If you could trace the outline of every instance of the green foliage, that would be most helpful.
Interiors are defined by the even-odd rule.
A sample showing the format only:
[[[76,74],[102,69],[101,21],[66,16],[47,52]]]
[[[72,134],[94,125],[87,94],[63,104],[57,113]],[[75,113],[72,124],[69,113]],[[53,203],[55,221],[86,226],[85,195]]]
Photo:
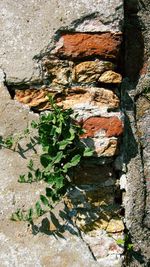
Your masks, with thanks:
[[[124,247],[125,241],[125,240],[120,238],[116,240],[117,244],[119,245],[123,245]]]
[[[70,182],[70,174],[72,169],[79,164],[82,158],[85,157],[92,156],[93,152],[89,148],[85,148],[80,141],[80,136],[83,132],[82,128],[71,118],[73,113],[72,109],[63,110],[63,108],[58,106],[50,99],[53,112],[45,112],[44,114],[40,115],[39,122],[32,121],[31,126],[32,128],[36,128],[38,132],[38,136],[36,138],[37,142],[41,145],[42,149],[42,153],[40,156],[40,161],[42,168],[38,169],[34,168],[34,164],[31,158],[28,167],[29,171],[27,175],[20,175],[18,182],[22,183],[31,183],[36,182],[42,180],[47,184],[46,189],[45,195],[40,195],[40,199],[35,205],[34,209],[30,209],[26,213],[19,210],[11,216],[13,220],[26,220],[31,221],[33,217],[38,217],[48,210],[53,208],[55,203],[57,203],[60,199],[65,193]]]
[[[133,249],[133,245],[130,240],[129,235],[126,234],[124,239],[117,239],[116,241],[118,245],[120,245],[124,246],[127,251],[131,252]]]
[[[3,147],[9,149],[13,151],[16,151],[16,147],[19,141],[24,138],[28,136],[30,132],[28,128],[27,127],[24,131],[23,135],[18,134],[20,135],[17,136],[16,134],[15,136],[11,135],[7,136],[7,138],[2,138],[4,137],[0,136],[0,147]],[[33,143],[33,140],[31,140],[31,143]],[[34,141],[35,143],[35,140]]]
[[[13,136],[9,135],[11,136],[9,136],[5,139],[4,140],[1,136],[0,141],[0,146],[10,149],[11,149],[14,144],[14,140]]]

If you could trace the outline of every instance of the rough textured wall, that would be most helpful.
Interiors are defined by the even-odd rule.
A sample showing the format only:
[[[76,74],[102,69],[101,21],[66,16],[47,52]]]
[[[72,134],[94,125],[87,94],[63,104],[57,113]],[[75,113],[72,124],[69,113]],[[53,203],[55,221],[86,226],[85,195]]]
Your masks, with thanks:
[[[20,133],[32,119],[39,116],[31,111],[37,112],[50,109],[46,93],[53,95],[58,105],[62,105],[66,108],[72,107],[78,115],[78,120],[87,131],[81,138],[82,142],[95,150],[94,157],[82,162],[81,166],[74,171],[73,181],[76,187],[70,189],[64,201],[49,215],[36,222],[36,226],[31,228],[25,223],[13,223],[8,220],[11,212],[25,205],[24,210],[37,199],[42,189],[42,185],[21,187],[17,182],[20,172],[26,171],[26,162],[32,154],[37,161],[39,147],[35,156],[30,149],[26,149],[27,140],[20,144],[24,149],[15,154],[5,149],[0,149],[1,167],[1,195],[2,211],[1,238],[2,252],[0,256],[4,266],[103,266],[148,266],[149,253],[148,249],[149,227],[149,142],[149,60],[149,39],[148,26],[149,5],[148,1],[100,1],[76,1],[76,5],[71,1],[33,1],[29,3],[2,2],[2,21],[4,29],[1,40],[1,68],[5,73],[1,72],[1,79],[0,136]],[[131,253],[127,253],[127,245],[117,245],[117,239],[124,239],[124,230],[131,239],[135,250]],[[123,193],[123,202],[121,189]]]
[[[85,0],[80,1],[78,0],[76,2],[64,0],[39,0],[27,1],[29,0],[21,1],[9,1],[5,0],[0,2],[0,8],[1,12],[0,17],[1,28],[0,33],[1,44],[0,55],[0,65],[7,74],[7,80],[27,80],[39,78],[39,72],[32,59],[38,53],[50,42],[53,35],[60,27],[64,27],[70,25],[75,20],[79,19],[84,16],[95,12],[99,12],[100,16],[96,23],[91,23],[91,27],[89,30],[95,30],[96,27],[99,32],[99,25],[103,31],[108,31],[113,29],[114,31],[118,30],[119,24],[123,17],[122,1],[118,0],[104,1],[92,0],[89,2]],[[85,27],[86,29],[86,22]]]
[[[135,245],[137,253],[135,253],[130,261],[130,266],[149,266],[149,260],[150,252],[149,247],[150,237],[149,233],[150,211],[150,202],[149,198],[150,190],[149,184],[150,170],[150,159],[149,161],[150,145],[149,139],[150,133],[150,82],[149,73],[150,63],[149,59],[150,45],[150,35],[149,31],[150,21],[150,5],[149,1],[125,1],[125,76],[126,78],[122,85],[122,104],[125,114],[125,128],[123,146],[124,154],[124,158],[126,165],[126,192],[124,200],[125,210],[125,216],[126,226],[130,233],[132,238],[132,241]]]

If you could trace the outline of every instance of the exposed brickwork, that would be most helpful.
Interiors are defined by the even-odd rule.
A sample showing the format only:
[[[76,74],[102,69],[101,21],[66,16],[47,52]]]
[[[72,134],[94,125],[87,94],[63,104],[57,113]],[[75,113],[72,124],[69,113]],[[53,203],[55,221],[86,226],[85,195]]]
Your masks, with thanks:
[[[84,139],[86,137],[94,137],[100,130],[104,130],[106,131],[106,135],[107,137],[118,136],[122,134],[123,132],[123,126],[121,121],[116,117],[106,118],[93,117],[88,119],[83,123],[83,127],[86,131],[85,135],[84,133],[83,135]]]
[[[55,96],[55,99],[58,105],[62,106],[62,104],[65,109],[67,108],[71,108],[75,109],[76,105],[88,103],[98,107],[101,108],[105,107],[113,109],[119,108],[120,101],[116,94],[113,91],[102,88],[94,87],[84,87],[78,86],[80,87],[72,87],[67,89],[66,92],[62,92],[60,93],[54,90],[49,90],[47,89],[48,88],[36,90],[38,89],[16,90],[16,92],[15,99],[20,102],[29,106],[30,107],[35,107],[39,110],[48,109],[50,109],[50,106],[47,95],[49,94]]]
[[[70,34],[65,34],[61,36],[60,40],[56,44],[56,48],[51,52],[58,56],[75,59],[76,58],[82,58],[92,56],[97,56],[101,57],[105,59],[115,59],[118,55],[121,42],[122,39],[121,34],[107,33],[94,34],[82,33],[72,33]]]
[[[73,70],[73,80],[74,82],[78,82],[87,83],[94,82],[98,81],[98,79],[102,73],[106,71],[107,70],[112,70],[115,68],[114,64],[108,61],[102,61],[96,60],[94,61],[89,61],[81,62],[81,63],[76,65]]]
[[[110,70],[111,71],[107,71],[105,72],[100,76],[98,81],[100,82],[107,83],[112,84],[110,83],[115,84],[120,84],[122,80],[122,76],[119,74],[115,72]]]
[[[75,225],[83,232],[94,235],[95,229],[98,233],[102,230],[107,233],[123,235],[124,227],[120,213],[120,205],[115,201],[117,186],[117,176],[113,166],[112,161],[119,152],[119,147],[120,137],[123,132],[123,123],[121,119],[119,92],[119,86],[122,80],[122,76],[117,71],[117,61],[119,53],[122,36],[118,33],[104,32],[106,33],[70,33],[62,34],[60,38],[53,48],[48,54],[41,59],[41,65],[43,81],[43,85],[35,87],[30,85],[28,89],[16,90],[15,95],[16,100],[38,111],[51,110],[47,94],[53,96],[58,106],[63,106],[64,109],[71,108],[74,110],[74,114],[78,114],[75,120],[82,125],[85,132],[80,138],[82,145],[94,150],[92,158],[84,161],[74,169],[72,176],[73,182],[77,187],[70,191],[65,197],[65,203],[69,210],[75,212],[75,214],[72,219]],[[119,247],[114,239],[110,244],[108,251],[119,253],[123,253],[123,248]],[[100,251],[102,246],[98,244],[92,247],[95,256],[103,257]],[[78,191],[78,187],[85,188]]]

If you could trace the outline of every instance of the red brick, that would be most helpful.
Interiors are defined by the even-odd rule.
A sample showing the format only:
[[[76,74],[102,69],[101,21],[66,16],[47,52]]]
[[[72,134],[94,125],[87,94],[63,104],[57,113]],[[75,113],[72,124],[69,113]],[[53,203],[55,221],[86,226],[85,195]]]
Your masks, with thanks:
[[[113,58],[113,59],[117,57],[119,52],[119,48],[121,43],[122,38],[121,34],[107,33],[94,34],[82,33],[73,33],[69,34],[65,34],[61,36],[59,40],[56,44],[56,48],[51,52],[55,53],[58,56],[64,57],[68,57],[73,59],[76,58],[82,58],[92,56],[99,56],[106,59]]]
[[[90,137],[94,137],[94,136],[97,132],[101,130],[105,130],[106,131],[106,135],[107,137],[118,136],[122,134],[123,132],[123,126],[121,120],[117,119],[119,118],[114,116],[112,117],[107,118],[99,117],[93,117],[89,118],[83,122],[83,127],[86,131],[86,133],[82,135],[83,138]]]

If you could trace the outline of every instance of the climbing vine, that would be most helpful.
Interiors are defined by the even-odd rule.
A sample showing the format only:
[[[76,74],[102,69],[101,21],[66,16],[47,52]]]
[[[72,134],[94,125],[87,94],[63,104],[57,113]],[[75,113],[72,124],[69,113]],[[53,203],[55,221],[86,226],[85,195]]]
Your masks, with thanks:
[[[57,203],[66,192],[68,187],[71,182],[71,173],[73,168],[78,165],[83,157],[92,156],[93,152],[88,148],[84,146],[80,140],[80,135],[84,132],[80,125],[76,121],[72,119],[73,110],[71,109],[64,110],[63,107],[58,106],[51,98],[50,102],[53,112],[46,112],[40,115],[38,122],[32,121],[31,126],[32,128],[36,128],[38,133],[34,140],[41,146],[42,150],[40,157],[40,166],[42,167],[36,168],[34,167],[34,163],[31,158],[28,165],[29,172],[26,174],[20,175],[18,182],[23,183],[30,183],[37,182],[43,180],[45,185],[45,195],[40,195],[40,199],[36,202],[34,207],[32,207],[26,212],[19,209],[14,213],[12,215],[11,219],[16,221],[17,220],[24,220],[31,221],[35,218],[41,216],[41,215],[54,207],[55,203]],[[10,142],[6,141],[11,145],[12,140],[10,137]],[[25,131],[28,132],[28,129]]]

